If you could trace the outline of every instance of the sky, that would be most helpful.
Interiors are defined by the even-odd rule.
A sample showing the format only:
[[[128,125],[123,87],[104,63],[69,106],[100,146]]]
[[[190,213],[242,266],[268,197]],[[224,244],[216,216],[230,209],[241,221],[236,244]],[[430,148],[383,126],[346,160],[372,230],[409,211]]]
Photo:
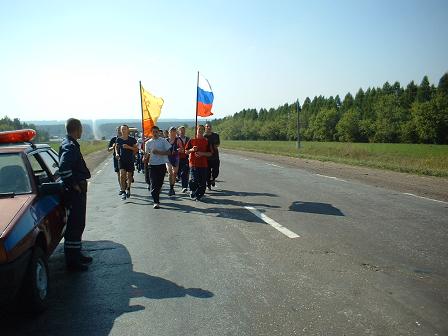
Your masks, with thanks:
[[[215,96],[213,111],[216,118],[234,114],[245,108],[271,108],[318,95],[344,97],[347,92],[354,94],[361,88],[376,87],[397,81],[404,87],[412,80],[419,84],[425,74],[435,86],[443,74],[448,71],[448,0],[386,0],[246,1],[242,0],[178,1],[122,0],[94,1],[0,0],[0,117],[18,118],[23,121],[38,120],[62,120],[72,117],[83,119],[138,119],[140,114],[139,80],[148,91],[165,100],[160,119],[194,119],[195,113],[197,70],[209,80]]]

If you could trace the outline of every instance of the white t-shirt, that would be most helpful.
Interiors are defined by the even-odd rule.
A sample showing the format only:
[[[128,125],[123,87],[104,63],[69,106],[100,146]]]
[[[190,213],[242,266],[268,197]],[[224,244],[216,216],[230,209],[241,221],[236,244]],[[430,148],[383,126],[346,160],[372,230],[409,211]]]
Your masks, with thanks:
[[[158,139],[151,138],[145,145],[145,150],[149,155],[150,153],[149,165],[164,165],[164,164],[169,162],[168,160],[168,156],[166,155],[151,154],[152,149],[156,149],[160,151],[167,151],[171,149],[171,146],[169,142],[164,138],[156,138]]]

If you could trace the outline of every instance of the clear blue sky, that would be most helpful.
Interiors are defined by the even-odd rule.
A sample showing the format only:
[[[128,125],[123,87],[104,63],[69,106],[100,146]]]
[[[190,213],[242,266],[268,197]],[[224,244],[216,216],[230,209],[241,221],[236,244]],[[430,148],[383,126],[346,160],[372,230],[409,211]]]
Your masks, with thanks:
[[[0,0],[0,116],[18,117],[22,120],[66,119],[71,116],[87,119],[114,118],[139,118],[140,112],[138,81],[147,89],[165,100],[161,118],[193,118],[195,112],[196,74],[198,70],[210,81],[215,95],[214,113],[217,118],[229,115],[246,108],[275,107],[298,99],[302,102],[307,96],[355,93],[360,88],[382,86],[385,81],[398,81],[404,86],[412,80],[419,83],[425,74],[435,85],[448,67],[448,0],[439,0],[273,1],[214,0],[210,1],[136,1],[130,0],[110,1],[50,1]]]

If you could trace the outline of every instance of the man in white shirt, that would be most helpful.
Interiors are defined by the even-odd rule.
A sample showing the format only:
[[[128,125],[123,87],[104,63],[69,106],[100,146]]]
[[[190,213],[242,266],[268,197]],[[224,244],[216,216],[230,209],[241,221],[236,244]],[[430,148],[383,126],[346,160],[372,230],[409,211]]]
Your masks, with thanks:
[[[166,172],[166,163],[168,163],[168,155],[172,154],[170,150],[171,146],[169,142],[164,138],[159,137],[159,129],[157,126],[153,126],[152,130],[153,136],[145,145],[145,151],[147,156],[149,156],[150,176],[151,193],[154,203],[154,209],[160,209],[160,193],[163,185],[164,179]]]

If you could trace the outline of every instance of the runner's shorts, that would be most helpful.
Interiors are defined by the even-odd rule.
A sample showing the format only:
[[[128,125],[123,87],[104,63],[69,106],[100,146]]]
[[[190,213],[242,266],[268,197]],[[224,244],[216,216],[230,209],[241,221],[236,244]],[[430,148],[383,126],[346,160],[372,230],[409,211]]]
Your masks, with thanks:
[[[119,160],[119,168],[122,169],[126,170],[128,172],[133,172],[135,170],[134,163],[135,162],[129,161],[125,161]]]
[[[169,158],[169,162],[172,166],[177,167],[179,166],[179,158],[177,157],[170,157],[169,155],[168,160]]]

